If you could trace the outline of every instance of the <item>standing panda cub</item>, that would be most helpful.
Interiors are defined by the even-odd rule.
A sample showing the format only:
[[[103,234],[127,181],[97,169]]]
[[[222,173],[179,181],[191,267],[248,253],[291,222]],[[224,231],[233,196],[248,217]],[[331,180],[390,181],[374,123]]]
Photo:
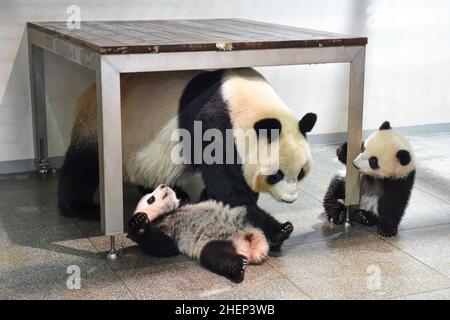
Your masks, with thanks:
[[[356,212],[355,219],[364,225],[371,226],[377,225],[377,230],[380,235],[386,237],[395,236],[400,222],[403,216],[410,197],[415,178],[415,157],[411,146],[405,137],[391,129],[389,122],[385,121],[378,130],[362,143],[362,151],[353,162],[354,166],[361,172],[361,192],[360,209]],[[324,199],[324,207],[329,220],[336,224],[342,224],[345,219],[345,207],[337,201],[345,198],[345,177],[339,174],[332,179]],[[337,149],[338,160],[345,164],[347,155],[347,142]]]
[[[138,204],[129,224],[128,237],[137,243],[147,254],[155,256],[173,256],[182,253],[199,260],[204,267],[211,271],[224,276],[235,282],[242,282],[247,263],[260,264],[266,259],[269,249],[269,245],[262,231],[248,223],[246,207],[233,207],[211,200],[195,204],[180,206],[180,201],[172,189],[164,185],[160,185],[151,193],[144,196]]]

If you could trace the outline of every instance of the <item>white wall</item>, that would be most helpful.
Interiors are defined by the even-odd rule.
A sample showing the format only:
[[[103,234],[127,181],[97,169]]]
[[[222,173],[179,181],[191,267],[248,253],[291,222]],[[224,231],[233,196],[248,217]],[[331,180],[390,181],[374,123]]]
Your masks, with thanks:
[[[382,120],[389,119],[395,127],[450,122],[450,1],[444,0],[228,0],[126,0],[69,0],[46,0],[36,1],[0,0],[0,161],[32,158],[33,154],[25,25],[25,21],[67,20],[66,7],[73,4],[80,6],[83,20],[240,17],[337,32],[367,35],[369,39],[367,58],[366,89],[364,127],[368,129],[377,127]],[[341,132],[347,130],[345,117],[347,98],[348,67],[344,65],[311,66],[264,68],[263,72],[298,116],[312,109],[319,114],[319,120],[315,133]],[[78,94],[94,80],[94,75],[78,66],[47,54],[45,58],[47,78],[48,115],[51,156],[62,155],[66,147],[73,119],[72,108]]]

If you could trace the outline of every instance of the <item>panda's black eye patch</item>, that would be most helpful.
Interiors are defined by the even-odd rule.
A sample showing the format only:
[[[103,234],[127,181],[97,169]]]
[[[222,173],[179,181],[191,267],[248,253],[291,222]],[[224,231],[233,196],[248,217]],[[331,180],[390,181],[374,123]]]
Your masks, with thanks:
[[[284,173],[280,170],[278,170],[277,173],[273,174],[274,175],[269,175],[267,178],[267,182],[269,185],[273,185],[277,183],[282,180],[283,180],[284,176]]]
[[[254,129],[256,132],[258,139],[262,133],[263,134],[264,134],[267,139],[269,143],[278,139],[280,134],[281,134],[282,127],[281,123],[278,119],[274,118],[268,118],[260,120],[254,124]]]
[[[379,168],[378,161],[379,160],[375,157],[373,156],[369,158],[369,164],[372,169],[375,170]]]
[[[153,197],[152,195],[147,201],[148,204],[150,205],[154,203],[155,199],[154,195]]]
[[[305,172],[303,168],[302,168],[297,177],[298,181],[302,180],[305,176]]]
[[[397,152],[396,156],[402,165],[404,166],[408,165],[411,161],[411,157],[410,153],[406,150],[404,150],[402,149]]]

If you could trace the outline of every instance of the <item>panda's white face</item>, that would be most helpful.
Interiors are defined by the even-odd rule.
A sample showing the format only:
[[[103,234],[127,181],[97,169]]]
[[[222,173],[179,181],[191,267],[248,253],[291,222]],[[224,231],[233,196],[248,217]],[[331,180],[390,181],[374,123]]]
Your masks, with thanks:
[[[223,98],[227,103],[233,128],[253,133],[258,142],[248,145],[241,139],[236,139],[236,145],[239,155],[245,162],[242,168],[245,180],[250,188],[255,192],[268,192],[276,201],[293,202],[297,199],[297,188],[299,180],[309,173],[312,161],[309,146],[305,135],[312,130],[318,117],[312,113],[308,113],[299,121],[284,103],[263,76],[253,69],[233,69],[226,72],[221,89]],[[270,134],[271,130],[278,130],[278,137],[269,141],[260,136],[260,130],[266,130],[266,139]],[[270,150],[266,145],[276,145],[277,152],[267,154],[263,151],[261,155],[260,150]],[[258,159],[257,163],[250,160],[256,158]],[[235,137],[239,136],[236,131]]]
[[[255,166],[245,166],[244,171],[246,175],[247,181],[252,181],[253,190],[257,192],[267,192],[276,200],[282,202],[291,203],[297,200],[298,194],[298,184],[310,171],[312,160],[310,149],[306,137],[306,132],[310,131],[314,125],[316,120],[316,116],[312,114],[308,114],[300,121],[289,119],[283,119],[279,120],[280,135],[277,139],[269,142],[264,138],[260,138],[258,142],[258,149],[261,144],[268,144],[275,147],[276,152],[267,154],[266,158],[259,158],[260,160]],[[308,130],[303,131],[304,127]],[[273,121],[274,119],[267,119]]]
[[[146,213],[150,221],[152,221],[159,217],[159,216],[172,211],[178,208],[180,204],[180,200],[176,196],[175,192],[171,188],[164,185],[159,185],[153,192],[142,197],[137,206],[135,210],[135,213],[141,212]]]
[[[405,177],[415,169],[415,160],[413,151],[411,145],[403,136],[391,129],[388,122],[384,122],[380,128],[364,141],[363,150],[353,162],[354,166],[362,173],[371,176],[379,178],[392,178],[396,179]]]

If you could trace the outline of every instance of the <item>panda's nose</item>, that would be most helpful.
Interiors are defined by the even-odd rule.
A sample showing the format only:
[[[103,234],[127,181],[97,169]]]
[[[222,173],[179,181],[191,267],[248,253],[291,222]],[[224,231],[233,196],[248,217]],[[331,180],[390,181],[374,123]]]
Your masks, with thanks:
[[[162,189],[166,188],[166,185],[162,184],[160,185],[160,189]]]

